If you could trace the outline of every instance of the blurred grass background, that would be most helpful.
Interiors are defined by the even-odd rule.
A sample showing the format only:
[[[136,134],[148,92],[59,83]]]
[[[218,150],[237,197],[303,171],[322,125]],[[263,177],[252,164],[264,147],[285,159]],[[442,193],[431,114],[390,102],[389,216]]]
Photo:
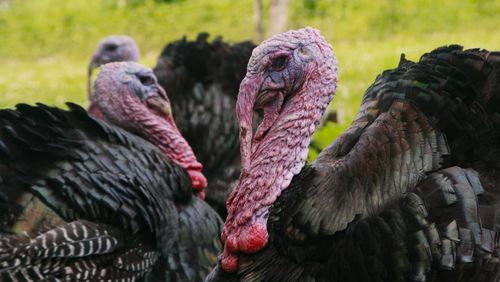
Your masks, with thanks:
[[[152,67],[164,45],[185,35],[193,39],[198,32],[206,31],[214,35],[222,35],[227,41],[237,41],[254,38],[253,0],[169,0],[73,0],[69,1],[51,0],[0,0],[0,107],[11,107],[19,102],[41,102],[58,105],[71,101],[86,105],[85,77],[88,60],[98,41],[109,34],[127,34],[136,38],[142,53],[141,63]],[[500,50],[500,0],[355,0],[291,0],[289,11],[289,29],[307,26],[318,28],[333,46],[340,64],[340,85],[332,106],[338,112],[339,124],[328,123],[316,136],[315,141],[318,146],[323,147],[329,144],[337,134],[347,127],[357,111],[363,92],[382,70],[396,66],[401,53],[405,53],[409,59],[417,60],[420,55],[438,46],[455,43],[471,48],[478,47],[494,50]]]

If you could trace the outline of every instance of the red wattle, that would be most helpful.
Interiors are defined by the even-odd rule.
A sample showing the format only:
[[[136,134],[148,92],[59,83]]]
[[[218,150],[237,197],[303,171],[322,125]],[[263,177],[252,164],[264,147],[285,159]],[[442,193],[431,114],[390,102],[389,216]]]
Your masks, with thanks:
[[[255,253],[262,249],[267,244],[268,238],[268,234],[266,229],[264,225],[260,224],[253,224],[243,230],[239,237],[230,236],[225,240],[224,249],[222,256],[221,263],[222,268],[227,272],[236,272],[238,269],[238,252],[249,254]]]
[[[236,254],[230,253],[225,248],[223,254],[222,253],[221,266],[224,271],[232,273],[237,271],[238,269],[238,258]]]
[[[207,181],[205,177],[200,171],[194,170],[188,170],[188,173],[190,177],[192,184],[193,188],[199,191],[198,197],[203,200],[205,199],[205,190],[204,190],[207,186]]]
[[[234,236],[230,236],[225,242],[225,248],[227,248],[227,251],[230,252],[235,253],[239,251],[238,246],[238,242]]]
[[[202,191],[203,189],[207,187],[207,181],[205,177],[200,171],[194,170],[188,170],[188,173],[191,179],[192,185],[194,189]]]
[[[204,200],[206,195],[205,190],[201,190],[198,195],[198,197],[202,200]]]
[[[239,250],[244,253],[250,254],[255,253],[262,249],[267,244],[268,240],[268,234],[265,226],[258,224],[253,224],[244,230],[239,237],[238,244]]]

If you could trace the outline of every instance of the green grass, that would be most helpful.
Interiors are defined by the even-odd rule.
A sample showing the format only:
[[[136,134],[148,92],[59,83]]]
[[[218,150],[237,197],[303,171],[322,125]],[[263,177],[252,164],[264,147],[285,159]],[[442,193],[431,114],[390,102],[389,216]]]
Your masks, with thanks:
[[[62,105],[66,100],[86,105],[85,82],[85,72],[89,57],[100,38],[110,34],[129,34],[137,40],[143,54],[140,62],[152,67],[164,44],[185,35],[192,38],[200,31],[207,31],[214,35],[221,35],[228,40],[235,41],[253,38],[254,30],[251,0],[238,1],[228,0],[180,0],[173,3],[159,4],[152,0],[128,0],[140,4],[119,6],[116,0],[12,0],[10,8],[0,10],[0,107],[11,107],[19,102],[44,102],[49,104]],[[308,26],[317,27],[333,46],[339,60],[340,68],[338,92],[331,106],[339,113],[339,124],[329,124],[321,131],[316,134],[316,140],[321,146],[325,146],[350,123],[356,112],[363,92],[381,71],[396,66],[402,52],[406,53],[408,58],[415,60],[422,54],[438,46],[455,43],[470,47],[480,47],[493,50],[500,50],[500,32],[498,16],[500,12],[500,0],[467,1],[445,0],[384,0],[380,1],[366,0],[291,0],[289,28]]]

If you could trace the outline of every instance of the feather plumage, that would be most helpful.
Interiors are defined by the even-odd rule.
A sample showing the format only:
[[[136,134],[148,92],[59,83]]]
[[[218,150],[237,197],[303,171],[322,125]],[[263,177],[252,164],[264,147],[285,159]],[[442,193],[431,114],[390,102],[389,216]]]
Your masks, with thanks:
[[[174,250],[180,248],[190,253],[190,264],[174,272],[179,275],[194,271],[206,274],[215,262],[204,257],[212,259],[220,248],[220,242],[212,239],[220,233],[220,219],[209,207],[194,196],[187,173],[168,159],[157,147],[141,138],[115,126],[88,116],[85,110],[74,104],[68,104],[68,111],[43,105],[31,106],[20,104],[13,110],[0,110],[0,138],[2,145],[0,159],[1,185],[0,214],[9,216],[0,223],[0,274],[6,281],[90,281],[135,281],[147,273],[155,271],[158,264],[164,265]],[[180,232],[187,233],[196,231],[198,237],[192,239],[204,242],[204,252],[191,254],[198,247],[196,242],[184,243]],[[192,205],[196,206],[206,216],[185,218]],[[207,222],[203,227],[196,226],[196,221]],[[162,272],[174,273],[171,269],[163,268]]]

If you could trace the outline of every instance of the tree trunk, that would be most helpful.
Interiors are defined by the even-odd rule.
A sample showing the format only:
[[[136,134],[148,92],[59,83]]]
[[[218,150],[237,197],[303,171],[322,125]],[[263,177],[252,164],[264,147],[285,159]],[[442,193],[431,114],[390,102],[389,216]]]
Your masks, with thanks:
[[[254,19],[256,26],[256,38],[257,42],[261,42],[263,39],[263,22],[262,11],[263,9],[262,0],[254,0]]]
[[[268,36],[283,32],[287,29],[288,13],[289,0],[270,0],[269,17],[269,23]]]

